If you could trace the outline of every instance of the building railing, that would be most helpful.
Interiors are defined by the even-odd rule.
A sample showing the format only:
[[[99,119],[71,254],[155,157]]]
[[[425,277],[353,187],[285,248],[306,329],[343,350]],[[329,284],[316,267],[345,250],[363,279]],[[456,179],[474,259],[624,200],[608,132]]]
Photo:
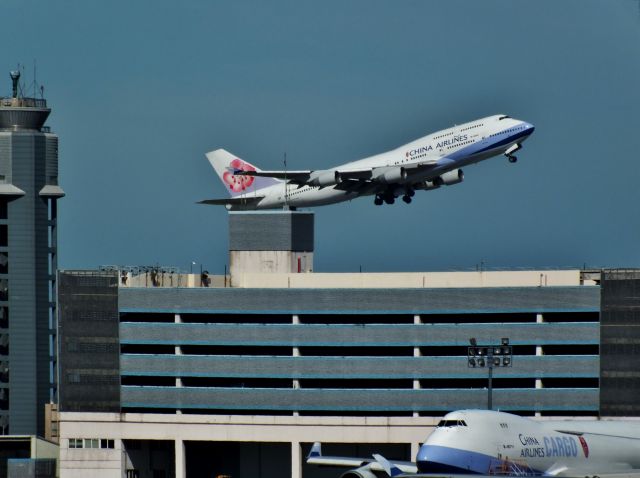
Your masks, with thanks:
[[[213,275],[205,271],[197,273],[190,273],[182,272],[179,268],[171,266],[127,266],[103,265],[98,269],[102,272],[117,272],[119,277],[119,287],[150,288],[197,288],[204,287],[219,288],[230,287],[231,282],[229,275]]]
[[[40,98],[18,97],[20,98],[6,97],[0,97],[0,106],[5,107],[20,107],[43,108],[47,108],[47,103],[45,99]]]

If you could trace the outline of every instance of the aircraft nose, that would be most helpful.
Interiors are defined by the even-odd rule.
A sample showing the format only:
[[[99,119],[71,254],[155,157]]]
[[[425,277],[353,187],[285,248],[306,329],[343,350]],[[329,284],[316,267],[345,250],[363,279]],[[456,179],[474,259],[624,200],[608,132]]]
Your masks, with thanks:
[[[532,134],[534,132],[535,128],[535,126],[529,123],[525,123],[525,127],[528,134]]]

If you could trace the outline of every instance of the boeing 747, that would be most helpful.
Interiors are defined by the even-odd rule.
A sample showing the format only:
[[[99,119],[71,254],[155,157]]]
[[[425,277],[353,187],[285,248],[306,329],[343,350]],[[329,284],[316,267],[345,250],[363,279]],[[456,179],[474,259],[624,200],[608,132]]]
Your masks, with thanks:
[[[391,477],[413,478],[424,477],[458,477],[462,475],[501,476],[539,476],[593,478],[640,478],[640,429],[637,422],[605,420],[591,421],[548,420],[537,421],[503,412],[480,410],[465,410],[448,413],[421,446],[414,462],[392,462],[379,455],[368,458],[332,457],[322,456],[320,443],[314,444],[306,462],[311,464],[352,468],[340,478],[376,478],[376,473],[384,472]]]
[[[461,168],[503,154],[513,163],[517,160],[515,154],[535,129],[532,124],[503,115],[496,115],[483,118],[431,134],[387,152],[328,169],[314,170],[292,170],[264,171],[223,149],[208,152],[206,156],[230,194],[231,198],[203,200],[201,204],[225,205],[229,210],[253,210],[320,206],[351,200],[361,196],[374,196],[375,205],[393,204],[396,198],[401,197],[405,203],[410,203],[416,190],[429,190],[460,183],[465,179]]]

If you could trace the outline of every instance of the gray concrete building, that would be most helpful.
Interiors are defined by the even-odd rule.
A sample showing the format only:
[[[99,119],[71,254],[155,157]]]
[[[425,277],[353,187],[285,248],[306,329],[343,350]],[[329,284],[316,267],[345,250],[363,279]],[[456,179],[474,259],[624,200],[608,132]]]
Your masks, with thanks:
[[[512,348],[511,365],[493,370],[492,407],[543,420],[553,417],[587,420],[609,417],[639,415],[637,365],[640,271],[553,270],[337,274],[313,272],[313,214],[289,211],[229,215],[231,278],[181,273],[175,268],[133,267],[59,272],[60,402],[53,429],[59,430],[61,477],[129,478],[243,476],[262,478],[336,478],[340,470],[309,467],[303,461],[314,441],[321,441],[326,454],[365,457],[377,452],[395,460],[411,460],[444,413],[457,409],[487,407],[487,368],[472,366],[467,353],[472,337],[476,344],[498,346],[507,337]]]
[[[60,271],[60,414],[61,476],[200,476],[244,476],[312,478],[337,476],[336,471],[307,468],[302,461],[312,442],[320,439],[337,453],[363,453],[358,447],[369,446],[397,459],[409,460],[443,414],[454,409],[487,407],[487,370],[467,366],[467,347],[472,336],[480,343],[497,344],[506,336],[513,346],[513,366],[494,371],[493,407],[539,418],[563,416],[594,420],[601,415],[600,362],[601,274],[576,270],[434,273],[350,274],[239,272],[234,281],[218,278],[204,282],[172,270],[126,271]],[[113,449],[85,450],[85,442],[113,445]]]
[[[0,97],[0,434],[44,435],[44,404],[56,399],[55,360],[56,355],[55,336],[55,281],[57,241],[56,237],[57,199],[64,195],[58,184],[58,138],[44,124],[51,111],[44,98],[26,97],[21,90],[19,72],[12,72],[13,87],[12,96]]]

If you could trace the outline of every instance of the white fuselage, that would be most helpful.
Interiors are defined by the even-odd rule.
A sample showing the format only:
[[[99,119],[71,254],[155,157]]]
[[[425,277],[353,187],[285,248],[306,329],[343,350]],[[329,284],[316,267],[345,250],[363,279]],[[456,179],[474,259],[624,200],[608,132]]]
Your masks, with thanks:
[[[320,187],[316,186],[280,183],[258,191],[264,197],[259,203],[252,205],[250,209],[273,209],[285,206],[298,207],[309,207],[330,204],[350,200],[363,195],[379,194],[383,191],[396,197],[408,190],[429,188],[424,186],[425,182],[457,169],[509,151],[513,146],[521,143],[533,132],[534,127],[526,122],[501,115],[495,115],[460,125],[428,135],[387,152],[335,167],[327,170],[345,172],[358,170],[390,167],[405,168],[408,174],[403,180],[392,184],[374,184],[357,192],[346,190],[337,186]],[[414,165],[430,162],[433,167],[419,168]],[[253,192],[239,197],[253,198],[257,193]]]
[[[507,413],[475,410],[453,412],[446,415],[441,423],[420,448],[416,461],[420,473],[506,474],[515,475],[518,471],[534,474],[577,476],[622,472],[640,468],[640,427],[637,422],[633,423],[617,421],[535,421]]]

